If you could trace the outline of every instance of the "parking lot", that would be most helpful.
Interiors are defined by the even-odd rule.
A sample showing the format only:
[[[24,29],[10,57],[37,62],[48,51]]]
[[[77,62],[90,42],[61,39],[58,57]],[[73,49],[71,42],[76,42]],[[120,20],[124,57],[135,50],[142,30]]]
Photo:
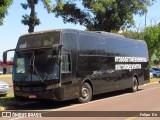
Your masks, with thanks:
[[[5,82],[9,84],[10,88],[10,92],[8,93],[13,94],[13,89],[12,76],[11,74],[6,74],[8,75],[0,75],[0,80]]]

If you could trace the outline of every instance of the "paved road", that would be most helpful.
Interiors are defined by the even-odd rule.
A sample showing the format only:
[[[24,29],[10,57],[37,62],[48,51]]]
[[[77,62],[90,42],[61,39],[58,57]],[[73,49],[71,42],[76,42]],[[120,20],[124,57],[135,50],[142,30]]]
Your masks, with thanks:
[[[83,120],[87,119],[92,120],[120,120],[141,120],[145,119],[150,120],[155,120],[160,119],[160,95],[159,96],[160,90],[160,83],[155,83],[157,84],[152,84],[141,86],[139,87],[139,91],[135,93],[128,93],[123,91],[119,91],[96,96],[94,98],[91,102],[84,104],[78,104],[75,100],[71,101],[59,102],[48,102],[44,104],[44,102],[41,102],[27,105],[16,108],[16,110],[41,110],[45,111],[41,116],[50,114],[51,115],[56,114],[56,113],[50,111],[67,111],[72,115],[75,116],[78,114],[78,116],[84,116],[85,114],[84,112],[80,112],[76,113],[71,111],[93,111],[93,112],[88,112],[88,114],[94,115],[98,117],[89,117],[91,116],[85,117],[57,117],[51,118],[47,117],[47,119],[58,120],[60,119],[71,120],[71,119],[76,120],[80,119]],[[110,112],[95,112],[94,111],[116,111],[118,112],[113,112],[114,114],[115,115],[120,116],[124,114],[125,114],[124,117],[99,117],[100,113],[102,116],[106,116],[106,114],[112,115],[108,113]],[[127,116],[127,112],[129,114],[132,112],[128,112],[130,111],[141,111],[132,116]],[[156,113],[159,117],[138,117],[141,116],[148,116],[149,114],[152,115],[156,115]],[[18,119],[22,120],[26,120],[28,118],[10,118],[13,120]],[[142,112],[143,111],[159,111],[158,113],[154,112],[148,112],[150,113]],[[59,112],[58,114],[66,114],[63,112]],[[123,113],[118,111],[127,111],[128,111]],[[38,120],[40,120],[43,118],[38,118]]]

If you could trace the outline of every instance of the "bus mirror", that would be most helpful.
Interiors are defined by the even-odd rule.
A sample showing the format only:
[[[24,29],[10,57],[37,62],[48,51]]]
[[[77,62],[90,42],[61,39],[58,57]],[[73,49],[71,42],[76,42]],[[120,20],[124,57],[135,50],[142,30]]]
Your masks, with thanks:
[[[53,52],[54,50],[57,54],[58,53],[60,49],[61,49],[63,45],[59,44],[54,45],[52,46]]]
[[[3,53],[3,63],[6,64],[7,62],[7,53],[10,51],[15,51],[15,49],[11,49],[9,50],[8,50],[4,52]]]
[[[6,64],[7,62],[7,51],[3,52],[3,63]]]

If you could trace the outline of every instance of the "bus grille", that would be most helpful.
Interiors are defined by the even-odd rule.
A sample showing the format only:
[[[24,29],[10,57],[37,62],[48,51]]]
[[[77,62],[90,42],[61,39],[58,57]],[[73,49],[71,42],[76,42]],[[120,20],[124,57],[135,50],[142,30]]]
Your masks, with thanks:
[[[25,92],[39,92],[43,91],[43,88],[41,87],[22,87],[21,90]]]

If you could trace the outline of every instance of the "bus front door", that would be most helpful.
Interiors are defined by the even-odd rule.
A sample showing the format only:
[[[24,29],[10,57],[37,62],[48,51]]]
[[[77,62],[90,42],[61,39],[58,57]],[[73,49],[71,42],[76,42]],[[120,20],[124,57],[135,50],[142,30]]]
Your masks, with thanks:
[[[78,90],[77,86],[74,86],[72,78],[72,65],[71,56],[71,52],[70,52],[67,50],[63,50],[62,54],[61,67],[61,84],[64,89],[64,99],[68,100],[66,99],[76,98],[78,94],[76,91],[78,91]]]

